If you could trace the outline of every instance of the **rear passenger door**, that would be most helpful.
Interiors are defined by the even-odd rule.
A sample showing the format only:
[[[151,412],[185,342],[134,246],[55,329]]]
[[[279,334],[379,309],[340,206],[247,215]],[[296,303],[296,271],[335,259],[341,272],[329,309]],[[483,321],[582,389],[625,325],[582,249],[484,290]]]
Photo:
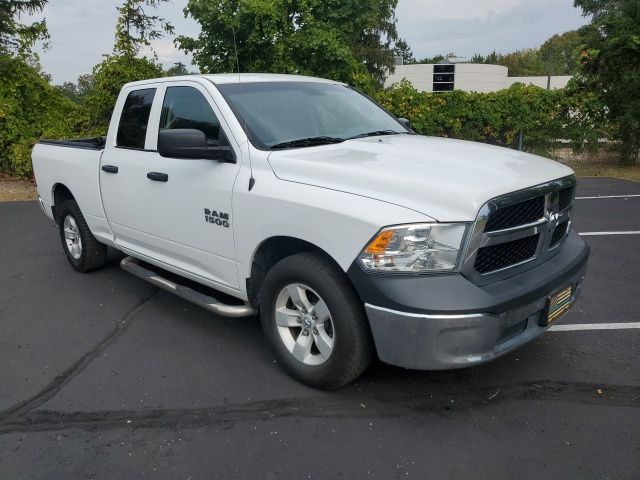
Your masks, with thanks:
[[[111,217],[114,210],[120,221],[113,228],[116,233],[116,242],[182,272],[188,273],[190,277],[218,287],[238,289],[238,282],[233,234],[233,219],[231,208],[233,186],[240,167],[239,148],[228,134],[228,128],[208,91],[197,82],[171,82],[157,88],[146,131],[144,151],[131,155],[124,155],[118,150],[120,160],[118,177],[119,185],[113,185],[105,200],[105,206],[109,220],[115,222]],[[157,151],[158,134],[161,129],[185,129],[197,129],[204,132],[210,145],[229,144],[235,151],[239,163],[225,163],[213,160],[190,160],[161,157]],[[108,155],[102,163],[110,161]]]

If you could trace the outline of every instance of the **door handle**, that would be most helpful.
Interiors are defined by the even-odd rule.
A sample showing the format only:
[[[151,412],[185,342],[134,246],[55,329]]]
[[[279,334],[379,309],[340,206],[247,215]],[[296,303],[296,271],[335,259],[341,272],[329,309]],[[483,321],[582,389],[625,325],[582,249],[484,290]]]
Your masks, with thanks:
[[[154,181],[165,182],[169,181],[168,180],[168,175],[164,173],[154,172],[150,172],[148,173],[147,174],[147,178]]]
[[[116,174],[117,174],[119,170],[117,166],[108,165],[104,165],[101,167],[102,171],[109,173]]]

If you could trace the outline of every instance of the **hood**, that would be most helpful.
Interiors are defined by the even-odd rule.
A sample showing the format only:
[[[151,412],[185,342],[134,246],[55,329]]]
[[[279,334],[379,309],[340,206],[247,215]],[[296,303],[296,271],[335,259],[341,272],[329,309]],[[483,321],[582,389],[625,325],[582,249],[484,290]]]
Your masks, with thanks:
[[[272,152],[269,157],[269,162],[277,177],[284,180],[352,193],[412,209],[439,221],[474,221],[481,206],[494,197],[570,175],[574,172],[560,163],[527,153],[480,143],[414,135],[393,135],[350,140],[339,144]]]

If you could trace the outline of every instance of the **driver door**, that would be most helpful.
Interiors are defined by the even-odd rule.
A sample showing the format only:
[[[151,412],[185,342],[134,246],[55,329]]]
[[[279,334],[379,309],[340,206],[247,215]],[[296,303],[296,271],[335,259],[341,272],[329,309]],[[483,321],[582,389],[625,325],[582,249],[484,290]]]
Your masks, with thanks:
[[[219,288],[239,289],[235,257],[232,206],[233,185],[240,169],[240,163],[228,163],[204,159],[192,160],[161,157],[157,151],[157,139],[159,130],[193,128],[204,132],[210,145],[227,142],[230,137],[225,134],[226,124],[213,100],[205,88],[197,82],[174,82],[157,89],[144,156],[131,156],[126,166],[120,165],[120,172],[128,175],[127,188],[135,190],[127,192],[120,190],[119,197],[106,207],[108,216],[113,208],[135,210],[135,215],[121,215],[132,221],[116,230],[116,242],[152,259],[186,273],[191,277]],[[239,148],[232,140],[231,145],[240,161]],[[125,201],[135,194],[135,202]]]

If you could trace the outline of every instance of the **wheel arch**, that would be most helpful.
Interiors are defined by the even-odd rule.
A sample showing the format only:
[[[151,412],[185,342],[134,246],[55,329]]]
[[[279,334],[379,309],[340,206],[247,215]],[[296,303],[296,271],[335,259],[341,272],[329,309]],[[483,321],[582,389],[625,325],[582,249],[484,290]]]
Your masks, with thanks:
[[[63,183],[58,182],[53,185],[51,194],[52,202],[52,212],[56,223],[59,223],[58,212],[59,207],[64,201],[71,200],[75,200],[75,197],[69,188]]]
[[[342,270],[338,263],[328,252],[315,244],[299,238],[290,236],[272,236],[262,241],[255,250],[251,260],[250,276],[246,280],[247,295],[250,302],[254,307],[258,307],[259,303],[259,293],[265,278],[269,270],[277,263],[287,257],[300,253],[307,252],[317,252],[321,254],[332,262]]]

